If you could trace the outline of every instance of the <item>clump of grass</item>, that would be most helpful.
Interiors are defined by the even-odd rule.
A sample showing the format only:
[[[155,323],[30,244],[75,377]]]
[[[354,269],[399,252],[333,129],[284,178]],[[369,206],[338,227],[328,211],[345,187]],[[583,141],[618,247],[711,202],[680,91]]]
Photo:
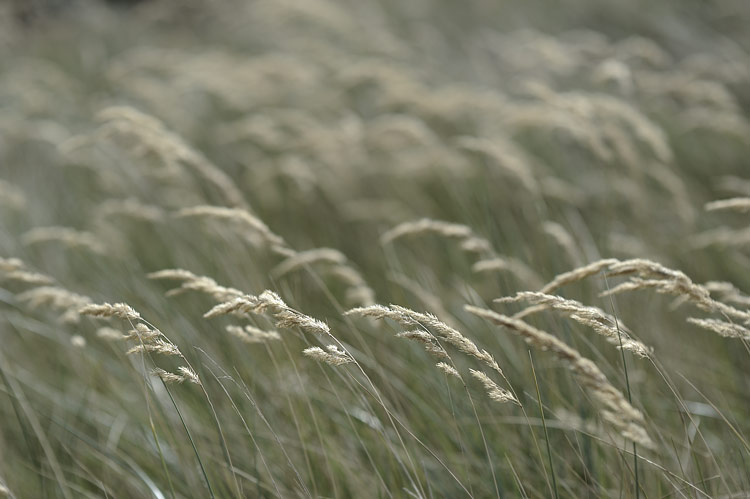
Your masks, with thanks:
[[[86,305],[79,310],[79,314],[103,319],[116,318],[125,320],[132,324],[134,321],[138,321],[128,335],[121,335],[118,339],[116,330],[106,329],[98,336],[110,339],[132,340],[135,344],[125,353],[129,355],[141,353],[154,353],[169,356],[176,356],[187,362],[187,360],[177,346],[165,335],[159,330],[144,321],[139,313],[126,303],[105,303]],[[189,381],[196,384],[201,384],[197,373],[188,365],[179,367],[179,375],[165,371],[160,368],[153,369],[151,373],[167,383]]]
[[[584,357],[577,351],[550,334],[535,328],[522,321],[505,316],[489,310],[467,305],[465,310],[494,323],[505,327],[510,331],[522,337],[531,345],[542,350],[548,350],[565,363],[577,376],[581,382],[590,392],[592,396],[602,407],[602,415],[604,419],[615,427],[623,436],[640,445],[649,448],[653,448],[654,444],[643,426],[645,422],[643,415],[624,398],[621,392],[612,385],[594,362]]]
[[[453,347],[462,353],[477,360],[497,373],[506,380],[505,376],[499,365],[490,353],[485,350],[480,350],[473,341],[454,328],[443,322],[433,315],[428,313],[421,313],[396,305],[385,306],[379,305],[374,305],[367,307],[358,307],[345,312],[345,315],[356,315],[378,319],[388,318],[395,321],[403,326],[410,327],[417,326],[419,329],[399,333],[398,336],[416,341],[422,344],[427,352],[441,361],[438,368],[451,375],[456,368],[447,369],[440,364],[446,364],[443,360],[453,361],[438,339]],[[483,373],[478,375],[472,372],[472,376],[480,380],[488,391],[490,398],[500,402],[519,402],[513,393],[498,386]],[[434,336],[429,330],[435,331]]]
[[[217,305],[203,315],[206,319],[222,315],[233,314],[262,314],[267,311],[277,320],[276,326],[282,328],[293,328],[297,327],[307,332],[315,334],[325,334],[330,335],[330,329],[327,324],[291,308],[274,291],[266,290],[257,296],[245,295]]]
[[[478,360],[501,375],[503,374],[502,370],[490,353],[485,350],[480,350],[475,343],[457,330],[449,326],[431,314],[418,312],[396,305],[385,306],[379,305],[355,308],[344,313],[348,315],[357,315],[378,319],[389,318],[404,326],[419,326],[431,329],[444,341],[463,353]]]
[[[495,303],[507,303],[523,301],[537,305],[532,308],[534,312],[548,308],[562,313],[579,323],[591,327],[596,333],[605,337],[607,341],[622,349],[630,351],[640,357],[647,357],[652,353],[652,349],[630,336],[626,327],[609,314],[596,307],[585,306],[579,302],[558,296],[535,292],[519,292],[514,296],[495,299]],[[524,312],[515,315],[519,319],[525,316]]]
[[[750,347],[748,243],[750,128],[747,14],[722,3],[693,8],[671,0],[647,11],[623,4],[612,11],[582,0],[572,16],[567,5],[518,3],[509,14],[490,2],[461,9],[436,0],[414,4],[385,0],[375,10],[346,2],[252,2],[235,9],[222,2],[142,2],[137,8],[112,10],[102,2],[72,2],[46,16],[46,1],[0,3],[0,339],[0,497],[466,497],[745,496],[749,393],[745,373]],[[480,307],[496,298],[506,315]]]
[[[634,259],[612,264],[609,268],[611,276],[636,274],[640,277],[630,277],[629,281],[623,283],[603,293],[604,296],[611,295],[627,291],[645,289],[653,289],[659,293],[672,295],[683,299],[706,311],[720,313],[726,316],[745,321],[750,320],[750,313],[740,310],[711,298],[709,290],[703,286],[695,283],[681,271],[667,268],[658,263],[643,259]]]
[[[303,350],[303,354],[319,362],[324,362],[333,366],[339,366],[354,362],[350,355],[346,352],[341,350],[337,345],[327,345],[325,350],[319,347],[311,347]]]

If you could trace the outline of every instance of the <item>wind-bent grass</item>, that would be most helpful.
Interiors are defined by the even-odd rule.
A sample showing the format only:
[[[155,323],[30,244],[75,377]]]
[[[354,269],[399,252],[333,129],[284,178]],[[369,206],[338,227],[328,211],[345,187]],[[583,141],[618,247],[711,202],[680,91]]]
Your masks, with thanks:
[[[606,2],[496,4],[381,0],[366,7],[336,0],[231,2],[154,0],[116,9],[97,1],[0,3],[0,443],[0,497],[446,497],[643,496],[747,497],[750,317],[749,255],[750,45],[749,16],[729,1],[695,7],[671,0],[652,8]]]

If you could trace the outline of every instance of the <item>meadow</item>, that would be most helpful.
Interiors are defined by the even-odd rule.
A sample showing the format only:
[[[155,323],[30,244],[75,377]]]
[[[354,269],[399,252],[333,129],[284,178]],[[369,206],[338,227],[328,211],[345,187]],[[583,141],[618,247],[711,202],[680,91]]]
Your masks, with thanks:
[[[593,2],[586,0],[511,2],[272,0],[151,0],[129,7],[82,1],[40,11],[22,22],[10,3],[0,6],[0,498],[387,497],[551,497],[738,498],[750,496],[750,35],[750,10],[744,1]]]

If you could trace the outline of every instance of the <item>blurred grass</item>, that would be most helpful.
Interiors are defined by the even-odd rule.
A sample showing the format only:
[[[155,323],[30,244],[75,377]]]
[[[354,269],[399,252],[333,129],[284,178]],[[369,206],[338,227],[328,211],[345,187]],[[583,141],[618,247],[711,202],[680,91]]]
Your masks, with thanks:
[[[427,217],[468,225],[501,255],[526,264],[543,281],[601,257],[644,257],[683,271],[697,283],[721,279],[749,289],[747,242],[696,245],[696,235],[723,225],[740,236],[748,215],[702,211],[706,201],[750,193],[736,177],[748,177],[750,82],[748,12],[744,2],[498,2],[239,2],[152,2],[124,10],[82,1],[21,26],[8,13],[0,20],[0,179],[0,258],[20,257],[29,268],[52,276],[60,286],[98,302],[127,302],[172,340],[196,369],[216,413],[196,385],[166,385],[148,375],[151,364],[173,371],[181,364],[165,358],[126,356],[126,346],[96,337],[99,320],[62,323],[55,309],[31,309],[16,296],[33,286],[0,275],[0,447],[0,483],[11,497],[207,497],[209,489],[198,468],[201,461],[215,497],[373,497],[546,496],[552,493],[539,402],[543,402],[550,456],[560,497],[635,496],[632,446],[605,425],[585,389],[549,353],[533,352],[538,394],[526,344],[462,310],[465,303],[489,307],[494,298],[538,287],[528,275],[511,272],[473,273],[478,257],[435,235],[406,237],[382,246],[378,237],[397,223]],[[638,450],[639,482],[643,496],[740,497],[748,493],[748,344],[690,326],[684,319],[706,314],[654,292],[619,295],[612,311],[601,277],[559,289],[559,293],[614,314],[656,352],[649,361],[626,356],[634,406],[642,411],[656,450]],[[100,111],[110,106],[130,106],[156,118],[232,180],[253,212],[297,251],[326,246],[340,250],[375,292],[376,300],[438,315],[495,356],[524,408],[493,402],[467,374],[466,385],[439,372],[420,346],[396,337],[399,325],[345,317],[347,287],[321,263],[275,279],[270,270],[284,259],[221,222],[168,216],[181,207],[232,204],[194,159],[181,156],[172,137],[135,123],[101,119]],[[229,323],[274,327],[268,316],[203,319],[215,301],[197,292],[165,297],[170,284],[144,277],[165,268],[183,268],[254,295],[273,288],[294,308],[326,322],[362,367],[328,367],[301,355],[303,348],[331,342],[294,330],[282,330],[282,341],[247,346],[223,330]],[[621,354],[601,338],[553,313],[528,318],[593,360],[616,387],[626,393]],[[108,250],[102,256],[54,242],[24,246],[21,236],[34,227],[59,226],[94,232]],[[128,198],[164,209],[167,217],[149,221],[103,212],[102,202]],[[551,220],[570,233],[576,253],[570,254],[542,228]],[[463,146],[470,136],[496,148],[476,153]],[[477,363],[455,356],[462,374]],[[110,325],[126,332],[131,326],[113,319]],[[85,347],[74,346],[74,334],[86,338]],[[22,205],[8,193],[22,193]]]

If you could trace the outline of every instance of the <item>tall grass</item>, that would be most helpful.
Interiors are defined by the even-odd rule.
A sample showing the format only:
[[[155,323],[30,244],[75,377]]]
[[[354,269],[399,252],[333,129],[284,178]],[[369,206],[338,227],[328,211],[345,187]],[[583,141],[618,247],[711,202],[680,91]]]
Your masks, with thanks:
[[[557,6],[473,1],[457,10],[455,2],[161,1],[118,10],[86,1],[43,12],[30,24],[19,23],[6,5],[0,24],[0,497],[744,497],[750,494],[750,273],[748,214],[750,203],[750,45],[745,4],[727,0],[699,7],[671,1],[642,10],[637,3],[569,1]]]

